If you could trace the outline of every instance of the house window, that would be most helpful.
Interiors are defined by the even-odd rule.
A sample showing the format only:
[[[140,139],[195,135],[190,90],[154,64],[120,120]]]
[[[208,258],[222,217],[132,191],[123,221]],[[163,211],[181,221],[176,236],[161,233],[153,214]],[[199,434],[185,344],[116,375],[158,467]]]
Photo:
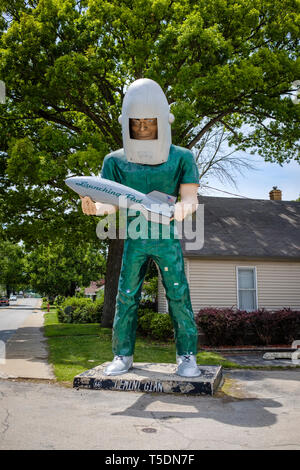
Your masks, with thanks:
[[[240,310],[253,311],[257,309],[257,299],[256,276],[256,267],[237,267],[237,280],[238,302],[238,307]]]

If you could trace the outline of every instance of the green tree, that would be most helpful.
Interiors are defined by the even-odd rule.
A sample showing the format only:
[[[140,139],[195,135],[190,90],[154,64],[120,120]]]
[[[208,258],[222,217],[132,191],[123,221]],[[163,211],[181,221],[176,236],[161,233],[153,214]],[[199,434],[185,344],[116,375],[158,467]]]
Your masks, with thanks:
[[[11,292],[19,290],[26,285],[27,279],[25,268],[25,255],[23,249],[20,245],[12,243],[8,241],[0,241],[0,285],[5,286],[7,296],[9,297]]]
[[[99,171],[105,153],[122,146],[121,130],[117,120],[127,84],[138,78],[146,76],[157,81],[165,91],[176,119],[173,128],[173,142],[199,152],[208,134],[219,128],[228,131],[228,143],[236,148],[258,153],[266,160],[282,163],[294,159],[299,161],[299,106],[290,99],[295,89],[292,84],[299,76],[299,4],[297,0],[84,0],[0,0],[0,9],[3,14],[0,24],[0,79],[6,83],[7,95],[6,105],[1,105],[0,148],[3,152],[0,170],[4,176],[0,183],[0,201],[5,232],[9,238],[23,238],[26,244],[45,243],[52,238],[79,240],[87,239],[96,243],[95,229],[96,219],[82,216],[76,198],[65,188],[64,179],[68,174],[91,174]],[[117,239],[109,242],[106,297],[103,318],[112,318],[122,245]],[[110,263],[113,252],[117,257]]]
[[[74,246],[66,243],[55,243],[51,242],[46,246],[42,245],[30,253],[27,258],[27,269],[29,273],[29,281],[32,288],[41,294],[53,298],[58,295],[69,296],[75,295],[75,288],[81,286],[88,286],[92,280],[98,280],[105,273],[104,257],[89,243],[78,245],[75,250]]]

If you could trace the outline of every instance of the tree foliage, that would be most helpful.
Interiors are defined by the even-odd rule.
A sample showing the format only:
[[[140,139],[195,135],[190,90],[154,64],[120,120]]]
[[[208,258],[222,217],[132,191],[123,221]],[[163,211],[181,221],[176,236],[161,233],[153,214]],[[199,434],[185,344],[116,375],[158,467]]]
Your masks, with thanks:
[[[0,283],[6,290],[8,297],[12,291],[16,292],[25,286],[27,281],[27,276],[25,266],[25,254],[23,249],[20,245],[8,242],[9,241],[1,241],[0,246]]]
[[[55,243],[50,242],[48,246],[43,246],[38,247],[29,254],[27,258],[27,267],[29,274],[29,283],[33,289],[43,295],[54,297],[57,295],[68,296],[74,295],[76,286],[85,286],[89,285],[90,281],[99,279],[105,273],[104,259],[97,250],[87,243],[79,245],[76,249],[67,243]]]
[[[47,225],[47,233],[60,233],[63,226],[94,231],[95,222],[86,220],[77,209],[76,199],[64,185],[64,178],[69,174],[98,174],[104,154],[122,145],[121,130],[117,120],[126,87],[132,80],[147,76],[159,82],[165,91],[176,118],[173,129],[173,142],[195,148],[212,128],[225,127],[229,133],[229,143],[243,149],[255,150],[267,160],[281,162],[298,159],[299,121],[299,105],[292,102],[293,83],[299,76],[299,3],[295,0],[204,0],[83,0],[9,0],[1,0],[0,77],[6,83],[7,103],[1,106],[0,146],[2,153],[1,170],[7,180],[2,183],[2,191],[11,189],[5,206],[9,208],[13,227],[19,226],[16,236],[30,236],[31,226],[24,223],[28,219],[37,226],[36,235],[41,236],[41,228]]]

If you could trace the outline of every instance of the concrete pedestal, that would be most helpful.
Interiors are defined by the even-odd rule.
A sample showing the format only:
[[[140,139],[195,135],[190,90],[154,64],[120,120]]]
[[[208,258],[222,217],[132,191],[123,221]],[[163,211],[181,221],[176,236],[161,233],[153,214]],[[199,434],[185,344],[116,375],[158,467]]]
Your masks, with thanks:
[[[107,376],[103,374],[103,370],[109,363],[107,362],[80,374],[74,377],[73,388],[103,389],[107,390],[130,391],[153,393],[177,393],[193,395],[213,395],[219,387],[222,377],[222,366],[199,366],[201,373],[200,377],[190,378],[181,377],[175,374],[177,368],[176,364],[156,363],[134,363],[133,368],[125,374],[117,376]]]

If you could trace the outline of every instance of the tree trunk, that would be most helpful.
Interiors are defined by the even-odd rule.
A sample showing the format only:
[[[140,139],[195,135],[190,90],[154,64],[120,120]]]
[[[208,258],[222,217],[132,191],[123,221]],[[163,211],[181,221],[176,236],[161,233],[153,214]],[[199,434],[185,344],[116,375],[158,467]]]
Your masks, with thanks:
[[[105,283],[104,300],[101,327],[111,328],[113,324],[115,309],[116,298],[118,289],[118,284],[121,266],[124,243],[124,239],[111,239],[109,242],[108,259],[107,257],[106,272]]]
[[[66,292],[65,291],[65,296],[71,296],[71,297],[75,296],[77,284],[75,281],[71,281],[70,284],[70,285]]]
[[[75,296],[77,284],[75,281],[71,281],[70,290],[70,294],[71,296]]]

